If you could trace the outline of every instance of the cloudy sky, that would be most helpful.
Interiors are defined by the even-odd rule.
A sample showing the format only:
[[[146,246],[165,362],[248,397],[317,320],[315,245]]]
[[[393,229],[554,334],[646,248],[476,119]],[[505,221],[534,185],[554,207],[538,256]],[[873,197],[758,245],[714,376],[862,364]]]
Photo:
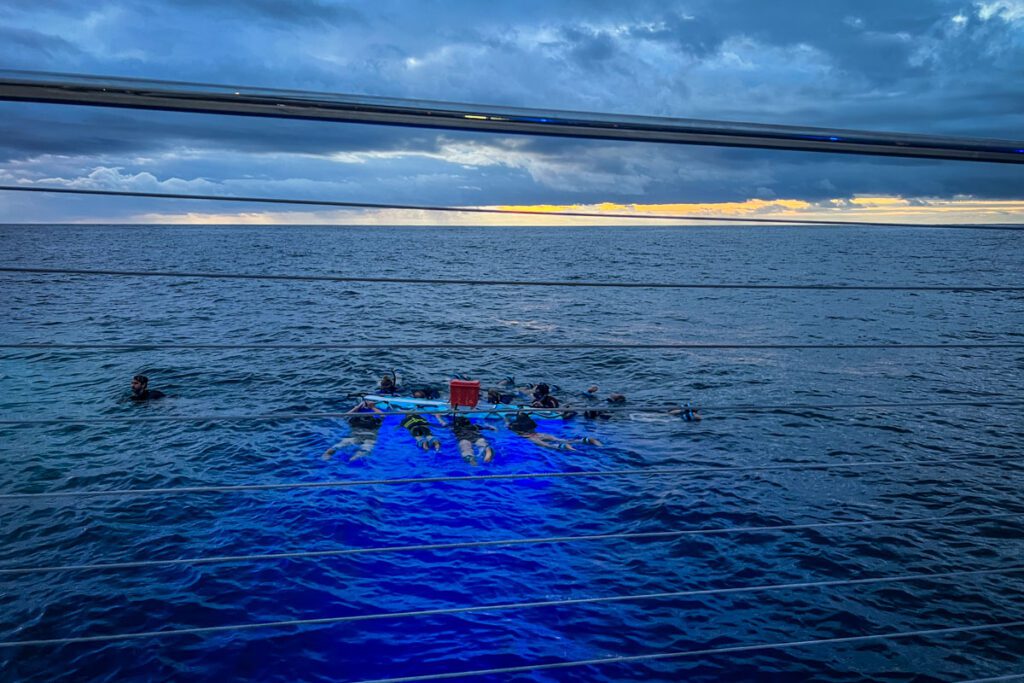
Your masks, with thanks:
[[[0,68],[194,81],[514,106],[1011,139],[1024,138],[1024,0],[838,0],[824,2],[782,0],[602,1],[484,3],[466,0],[428,2],[297,0],[167,0],[128,1],[6,0],[0,4]],[[756,215],[955,222],[1024,222],[1024,167],[1013,165],[889,159],[823,154],[474,134],[385,127],[0,102],[0,183],[438,205],[606,207],[729,216]],[[0,192],[0,222],[219,222],[346,223],[454,222],[454,216],[273,208],[163,200],[69,197]]]

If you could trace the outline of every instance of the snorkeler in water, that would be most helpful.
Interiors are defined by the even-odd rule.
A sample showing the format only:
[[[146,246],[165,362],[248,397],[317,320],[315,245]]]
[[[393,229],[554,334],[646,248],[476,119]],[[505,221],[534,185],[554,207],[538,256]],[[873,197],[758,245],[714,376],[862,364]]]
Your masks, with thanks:
[[[601,400],[598,395],[599,389],[598,385],[591,385],[586,391],[580,393],[580,398],[588,407],[583,410],[583,416],[588,419],[602,419],[606,420],[612,418],[612,413],[606,410],[602,410],[600,406]],[[626,403],[626,396],[620,393],[611,393],[603,401],[611,405],[620,405]]]
[[[378,388],[378,393],[382,395],[394,395],[398,394],[402,391],[397,382],[397,374],[392,370],[391,372],[383,375],[380,380]]]
[[[324,460],[328,460],[338,451],[353,446],[357,446],[354,454],[349,458],[349,462],[356,461],[369,455],[375,446],[380,427],[383,422],[382,411],[368,401],[362,401],[345,413],[352,416],[347,418],[351,428],[350,434],[326,450],[322,456]]]
[[[420,385],[410,390],[410,395],[414,398],[419,399],[436,400],[441,398],[441,392],[437,388],[429,385]]]
[[[422,414],[416,413],[410,413],[403,418],[401,425],[404,428],[414,437],[418,446],[424,450],[428,450],[432,447],[435,451],[439,451],[441,446],[440,441],[437,437],[432,434],[429,424]],[[442,427],[447,424],[440,416],[430,414]]]
[[[465,461],[474,466],[477,465],[477,457],[482,456],[483,462],[488,463],[492,461],[494,453],[493,448],[482,435],[482,430],[489,430],[496,431],[495,427],[488,425],[478,425],[465,416],[455,415],[452,422],[452,428],[454,435],[458,442],[459,451]]]
[[[521,411],[516,413],[514,417],[505,416],[506,423],[510,430],[539,446],[557,450],[576,450],[572,444],[579,443],[597,446],[603,446],[602,442],[593,437],[585,436],[570,440],[560,438],[548,433],[536,431],[537,424],[528,413]]]
[[[702,417],[699,411],[699,408],[691,408],[688,403],[684,405],[668,411],[670,415],[677,415],[686,421],[701,421]]]
[[[165,396],[164,392],[154,389],[148,389],[149,379],[147,376],[139,374],[133,377],[131,383],[131,391],[130,400],[138,402],[161,398]]]
[[[533,388],[532,397],[532,407],[541,408],[557,408],[561,405],[559,400],[550,394],[550,386],[545,383],[540,383]]]

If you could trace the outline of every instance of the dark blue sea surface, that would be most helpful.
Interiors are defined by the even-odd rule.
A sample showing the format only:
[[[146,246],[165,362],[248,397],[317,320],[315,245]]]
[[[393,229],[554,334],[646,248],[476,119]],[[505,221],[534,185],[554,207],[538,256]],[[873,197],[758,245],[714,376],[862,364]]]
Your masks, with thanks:
[[[925,580],[559,604],[58,644],[12,645],[8,643],[493,605],[1013,567],[1024,564],[1024,422],[1020,406],[727,410],[731,405],[1009,401],[1024,395],[1024,353],[1021,349],[687,350],[579,349],[388,350],[390,343],[1024,343],[1024,297],[1020,292],[717,290],[490,287],[0,274],[0,342],[161,343],[380,343],[367,350],[0,350],[0,419],[99,418],[94,424],[0,425],[0,493],[368,480],[456,475],[724,467],[722,472],[489,480],[112,497],[0,499],[0,569],[520,539],[1005,513],[1022,515],[996,519],[517,544],[0,575],[0,680],[360,681],[1024,620],[1024,571]],[[0,226],[3,265],[103,269],[459,278],[809,284],[1021,285],[1024,233],[961,230],[742,228],[479,228]],[[498,451],[493,462],[475,467],[461,460],[450,430],[436,427],[441,452],[421,452],[391,416],[369,457],[349,463],[351,451],[320,457],[351,430],[340,420],[102,422],[102,418],[344,411],[391,368],[407,383],[443,386],[454,372],[491,383],[511,375],[522,383],[548,381],[570,400],[590,384],[627,395],[630,409],[609,420],[542,424],[541,429],[568,438],[591,434],[605,445],[545,450],[505,430],[487,434]],[[1024,672],[1024,628],[615,662],[467,677],[492,681],[951,681]],[[129,378],[143,372],[168,397],[144,405],[126,401]],[[641,410],[668,401],[706,406],[700,424]],[[810,469],[798,465],[910,461],[911,465]]]

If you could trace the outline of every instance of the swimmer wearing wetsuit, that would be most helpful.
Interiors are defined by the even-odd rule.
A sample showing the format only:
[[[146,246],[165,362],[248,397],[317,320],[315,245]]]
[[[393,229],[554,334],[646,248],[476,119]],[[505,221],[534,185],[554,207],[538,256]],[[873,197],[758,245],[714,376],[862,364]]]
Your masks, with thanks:
[[[594,437],[583,436],[572,440],[562,439],[551,434],[536,431],[537,423],[525,412],[520,411],[512,418],[505,416],[506,423],[510,430],[539,446],[546,448],[558,450],[576,450],[571,444],[576,443],[581,443],[598,446],[604,445]]]
[[[428,450],[432,447],[435,451],[439,451],[441,446],[439,439],[432,434],[430,427],[426,419],[421,415],[417,413],[410,413],[403,418],[401,425],[404,428],[413,436],[416,441],[418,446],[424,450]],[[436,416],[431,416],[443,426],[446,424],[442,419]]]
[[[131,387],[131,393],[130,400],[140,402],[165,397],[164,393],[158,390],[154,390],[148,389],[149,378],[144,375],[136,375],[132,378]]]
[[[345,413],[352,416],[347,418],[352,428],[350,435],[344,438],[326,450],[322,459],[330,459],[337,451],[350,446],[357,446],[356,451],[350,458],[349,462],[356,461],[369,455],[375,446],[380,427],[383,422],[382,411],[378,409],[371,403],[364,400]]]
[[[481,432],[485,429],[490,430],[496,429],[489,425],[479,425],[472,422],[468,417],[457,415],[453,418],[452,427],[454,435],[458,442],[458,446],[463,459],[471,465],[477,465],[477,457],[482,456],[484,462],[488,463],[492,461],[494,453],[493,449],[483,437]]]

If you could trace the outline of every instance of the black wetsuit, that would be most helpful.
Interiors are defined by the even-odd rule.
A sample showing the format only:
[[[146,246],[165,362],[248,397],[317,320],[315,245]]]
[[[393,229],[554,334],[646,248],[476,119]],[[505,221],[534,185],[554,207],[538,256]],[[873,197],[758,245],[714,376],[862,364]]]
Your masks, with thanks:
[[[370,408],[362,407],[354,414],[348,418],[350,425],[355,428],[377,428],[382,424],[383,418],[377,415]]]
[[[407,429],[413,437],[424,437],[432,435],[429,425],[425,419],[420,414],[409,414],[401,421],[401,426]]]
[[[452,426],[453,432],[457,440],[465,440],[473,442],[482,437],[481,428],[477,425],[471,422],[468,418],[461,416],[455,416]]]
[[[533,407],[542,408],[557,408],[560,406],[560,402],[553,396],[549,394],[546,394],[535,398],[532,404]]]
[[[537,424],[527,413],[519,413],[508,425],[511,430],[521,434],[534,432],[536,430]]]
[[[165,393],[158,390],[151,390],[147,389],[137,393],[132,392],[130,399],[138,402],[165,397]]]

